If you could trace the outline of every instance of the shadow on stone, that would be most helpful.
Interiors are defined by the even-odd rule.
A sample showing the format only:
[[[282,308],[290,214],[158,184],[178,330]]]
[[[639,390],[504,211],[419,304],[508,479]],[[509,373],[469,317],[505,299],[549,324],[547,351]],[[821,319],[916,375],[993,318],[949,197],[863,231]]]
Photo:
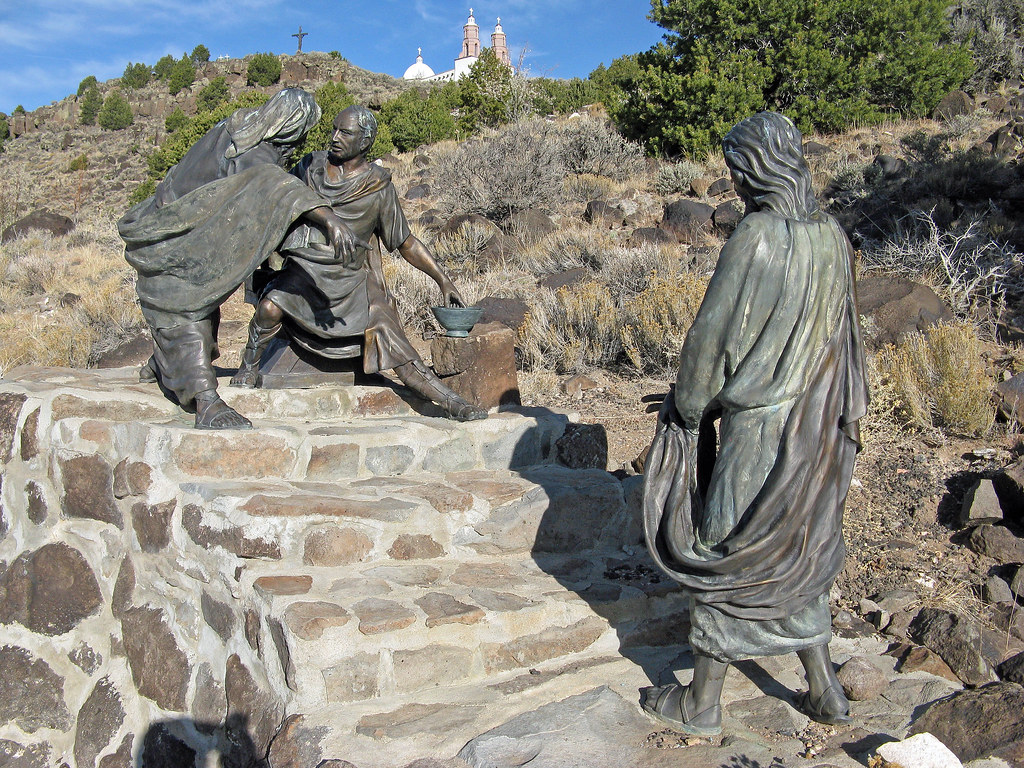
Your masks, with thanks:
[[[249,731],[248,717],[238,714],[231,714],[224,723],[201,722],[186,718],[163,720],[152,723],[144,736],[136,761],[136,768],[177,768],[194,765],[216,765],[222,768],[270,768],[265,754],[260,755]],[[214,755],[220,757],[216,763],[209,762]]]

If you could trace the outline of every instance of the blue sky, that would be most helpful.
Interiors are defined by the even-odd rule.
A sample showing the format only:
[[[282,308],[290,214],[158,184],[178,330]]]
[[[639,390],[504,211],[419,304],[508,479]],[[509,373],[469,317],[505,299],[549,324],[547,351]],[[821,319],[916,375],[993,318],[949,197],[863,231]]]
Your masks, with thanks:
[[[425,62],[438,72],[449,69],[462,44],[462,26],[472,5],[483,43],[488,46],[497,16],[501,18],[514,63],[522,52],[525,67],[531,74],[555,77],[585,76],[600,63],[649,48],[661,38],[662,30],[647,20],[650,0],[360,0],[31,0],[0,0],[0,111],[10,113],[19,103],[30,111],[74,92],[82,78],[92,74],[102,81],[120,76],[129,61],[153,64],[166,53],[179,57],[202,42],[214,56],[240,57],[253,52],[294,53],[299,25],[307,33],[303,50],[339,51],[356,66],[400,77],[422,47]]]

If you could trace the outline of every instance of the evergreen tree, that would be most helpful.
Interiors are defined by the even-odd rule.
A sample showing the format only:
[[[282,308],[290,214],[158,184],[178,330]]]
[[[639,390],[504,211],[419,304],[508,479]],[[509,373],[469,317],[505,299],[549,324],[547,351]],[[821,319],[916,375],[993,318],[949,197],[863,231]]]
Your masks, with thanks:
[[[640,72],[637,55],[633,54],[617,58],[606,68],[603,63],[591,72],[588,79],[594,90],[595,100],[600,101],[610,110],[614,110],[622,104]]]
[[[198,44],[191,53],[189,57],[193,64],[198,65],[198,64],[208,62],[210,59],[210,51],[204,44]]]
[[[257,53],[250,59],[247,69],[247,85],[269,86],[278,82],[281,76],[282,68],[280,60],[271,53]]]
[[[321,119],[310,131],[307,135],[303,145],[296,150],[293,159],[297,161],[301,157],[311,152],[327,149],[333,130],[333,123],[336,116],[341,110],[354,104],[354,100],[343,83],[328,82],[316,90],[314,95],[317,103],[321,110]]]
[[[176,107],[165,119],[165,127],[168,133],[173,133],[189,123],[189,119],[179,107]]]
[[[114,89],[104,100],[97,117],[100,127],[106,130],[120,130],[132,124],[134,119],[130,106],[121,92]]]
[[[183,54],[182,58],[172,66],[168,80],[168,87],[171,95],[175,95],[184,89],[192,85],[195,79],[195,68],[192,62],[187,56]]]
[[[80,83],[76,92],[76,96],[80,98],[85,92],[90,87],[94,88],[98,87],[98,82],[95,76],[91,75],[84,78]]]
[[[451,109],[444,104],[438,89],[432,90],[426,95],[414,88],[406,91],[383,106],[380,115],[380,123],[388,128],[395,146],[402,152],[409,151],[420,145],[453,138],[456,134],[455,121],[451,114]]]
[[[770,3],[751,0],[654,0],[649,18],[667,30],[664,41],[638,57],[640,70],[624,103],[611,112],[629,137],[643,140],[651,151],[669,155],[682,153],[703,154],[716,145],[735,122],[764,108],[779,111],[793,118],[803,130],[837,131],[855,122],[877,122],[890,113],[924,116],[948,90],[961,84],[973,69],[966,49],[948,43],[947,0],[774,0]]]
[[[492,49],[485,48],[478,59],[471,67],[468,75],[460,81],[461,99],[459,127],[469,133],[473,133],[481,126],[494,126],[509,120],[508,102],[511,95],[512,71],[496,57]]]
[[[0,114],[0,152],[2,152],[5,141],[9,138],[10,134],[9,124],[6,116]]]
[[[197,99],[197,107],[199,111],[208,111],[214,109],[221,104],[228,100],[230,93],[224,77],[217,77],[211,81],[198,92]]]
[[[79,122],[83,125],[94,125],[98,114],[103,104],[103,100],[97,87],[91,86],[86,89],[80,99],[79,116]]]
[[[134,89],[142,88],[150,82],[152,75],[152,70],[146,65],[142,63],[128,63],[121,77],[121,83],[122,87]]]
[[[156,78],[162,81],[166,81],[170,78],[171,72],[176,62],[173,56],[169,54],[160,58],[155,65],[153,71]]]

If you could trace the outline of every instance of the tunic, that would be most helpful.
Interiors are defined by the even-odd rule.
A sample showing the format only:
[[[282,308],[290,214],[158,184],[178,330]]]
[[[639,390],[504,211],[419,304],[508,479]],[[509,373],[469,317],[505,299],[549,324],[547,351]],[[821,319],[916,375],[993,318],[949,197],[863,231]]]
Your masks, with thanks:
[[[829,642],[831,625],[826,597],[846,553],[841,531],[842,513],[859,443],[856,421],[865,414],[868,399],[848,240],[834,219],[818,212],[807,220],[787,219],[769,211],[747,215],[723,249],[705,297],[684,343],[674,396],[663,406],[645,477],[645,531],[650,552],[662,568],[692,592],[690,644],[696,652],[725,662],[798,650]]]
[[[320,263],[304,258],[310,252],[323,259],[326,238],[319,228],[303,223],[295,227],[281,247],[281,253],[288,258],[282,269],[267,285],[264,295],[284,311],[289,336],[305,349],[327,358],[339,356],[335,350],[350,343],[353,335],[364,338],[363,367],[367,374],[392,368],[419,358],[404,333],[396,308],[386,289],[376,249],[369,256],[363,251],[363,264],[354,270],[337,263]],[[305,156],[291,172],[328,201],[336,215],[346,223],[357,237],[372,244],[376,237],[388,251],[397,250],[411,234],[389,172],[377,165],[370,165],[366,171],[333,183],[326,177],[327,153],[322,151]]]

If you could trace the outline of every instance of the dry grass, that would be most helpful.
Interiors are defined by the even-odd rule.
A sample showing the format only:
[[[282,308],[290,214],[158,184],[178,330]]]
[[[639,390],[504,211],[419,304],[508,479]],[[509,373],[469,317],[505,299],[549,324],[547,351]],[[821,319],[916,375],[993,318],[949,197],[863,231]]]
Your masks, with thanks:
[[[633,367],[642,372],[653,374],[670,372],[678,366],[679,351],[707,289],[708,278],[698,273],[685,271],[667,279],[655,273],[651,278],[647,287],[623,305],[621,314],[622,322],[620,334],[625,353]]]
[[[990,431],[996,415],[991,400],[993,384],[986,371],[982,355],[981,342],[974,327],[962,322],[932,326],[924,333],[909,338],[898,346],[887,347],[878,354],[877,363],[882,385],[876,392],[886,403],[891,417],[913,428],[925,430],[940,428],[960,435],[980,435]]]

